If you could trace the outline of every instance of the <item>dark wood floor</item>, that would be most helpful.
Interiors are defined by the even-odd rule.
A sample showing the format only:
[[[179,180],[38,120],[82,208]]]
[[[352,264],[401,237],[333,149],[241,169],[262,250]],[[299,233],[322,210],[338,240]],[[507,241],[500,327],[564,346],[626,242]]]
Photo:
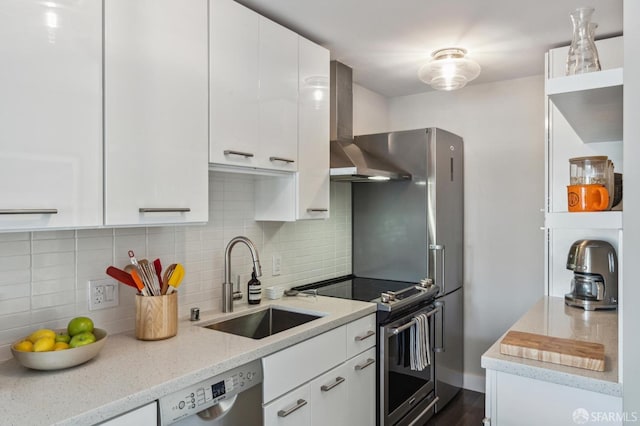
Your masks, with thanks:
[[[484,417],[485,401],[485,394],[468,390],[462,389],[449,403],[444,409],[429,420],[425,426],[481,426]]]

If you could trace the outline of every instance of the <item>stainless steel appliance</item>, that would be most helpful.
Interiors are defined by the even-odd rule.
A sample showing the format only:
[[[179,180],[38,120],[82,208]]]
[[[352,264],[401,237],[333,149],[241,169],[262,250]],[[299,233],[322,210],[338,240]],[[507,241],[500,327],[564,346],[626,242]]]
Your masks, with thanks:
[[[384,158],[411,174],[411,180],[352,184],[353,234],[353,274],[360,277],[417,282],[426,277],[432,280],[440,289],[436,301],[442,305],[443,351],[435,352],[435,393],[439,400],[435,407],[438,412],[452,399],[463,385],[463,212],[463,140],[458,136],[438,128],[421,129],[356,137],[353,142]]]
[[[263,423],[262,412],[262,384],[263,375],[261,361],[257,360],[167,395],[159,399],[160,425],[176,424],[181,426],[192,425],[224,426],[247,425],[259,425]]]
[[[580,307],[586,310],[607,309],[616,309],[618,301],[618,281],[617,258],[615,250],[612,245],[604,241],[584,239],[573,243],[569,251],[566,268],[575,272],[571,284],[571,292],[565,295],[565,304],[572,306]]]

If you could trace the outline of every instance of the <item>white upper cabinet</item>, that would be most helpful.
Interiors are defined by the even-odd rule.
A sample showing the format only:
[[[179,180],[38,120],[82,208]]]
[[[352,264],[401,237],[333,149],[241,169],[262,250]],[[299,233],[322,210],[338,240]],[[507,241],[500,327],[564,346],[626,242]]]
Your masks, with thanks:
[[[210,10],[211,33],[210,95],[211,109],[210,162],[220,165],[240,166],[270,170],[294,171],[298,170],[297,123],[298,72],[298,57],[297,34],[267,19],[231,0],[212,0]]]
[[[210,10],[210,121],[211,125],[210,138],[210,163],[257,167],[259,103],[259,40],[260,18],[256,13],[231,0],[212,0]]]
[[[206,222],[208,217],[208,42],[207,0],[106,0],[105,5],[105,168],[105,225],[133,225],[171,223]]]
[[[330,55],[328,50],[299,36],[299,90],[298,113],[298,164],[297,190],[298,198],[296,219],[325,219],[329,217],[330,182],[329,177],[329,145],[330,135],[329,90],[329,69]]]
[[[293,32],[261,16],[260,21],[260,48],[259,52],[260,80],[259,102],[260,106],[259,117],[259,151],[261,155],[262,166],[269,169],[287,170],[294,171],[298,169],[298,136],[297,132],[298,124],[298,36]]]
[[[0,229],[35,229],[96,226],[102,224],[102,129],[101,106],[102,74],[102,7],[100,1],[68,2],[61,8],[56,3],[19,0],[3,0],[0,15],[0,55],[2,59],[0,72]]]

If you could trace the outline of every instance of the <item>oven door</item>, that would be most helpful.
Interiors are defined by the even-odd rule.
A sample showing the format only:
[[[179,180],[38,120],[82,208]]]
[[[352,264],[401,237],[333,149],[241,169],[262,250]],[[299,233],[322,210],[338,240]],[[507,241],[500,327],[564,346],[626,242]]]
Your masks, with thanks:
[[[380,326],[380,394],[380,424],[386,426],[422,424],[433,415],[433,408],[436,402],[434,391],[434,335],[436,315],[441,309],[432,304],[422,309],[417,310],[401,318]],[[410,330],[415,316],[421,314],[427,314],[429,321],[429,330],[431,354],[431,364],[422,371],[411,370],[410,363]]]

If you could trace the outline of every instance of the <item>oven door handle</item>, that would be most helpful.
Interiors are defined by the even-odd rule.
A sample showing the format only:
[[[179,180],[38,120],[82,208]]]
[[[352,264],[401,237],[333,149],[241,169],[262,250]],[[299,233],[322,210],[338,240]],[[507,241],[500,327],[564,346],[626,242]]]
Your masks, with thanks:
[[[396,335],[412,326],[416,323],[416,319],[414,317],[411,321],[403,325],[396,328],[389,329],[388,334],[392,335]],[[432,310],[428,313],[426,314],[427,318],[432,316],[440,311],[441,307],[436,307],[436,308]]]

